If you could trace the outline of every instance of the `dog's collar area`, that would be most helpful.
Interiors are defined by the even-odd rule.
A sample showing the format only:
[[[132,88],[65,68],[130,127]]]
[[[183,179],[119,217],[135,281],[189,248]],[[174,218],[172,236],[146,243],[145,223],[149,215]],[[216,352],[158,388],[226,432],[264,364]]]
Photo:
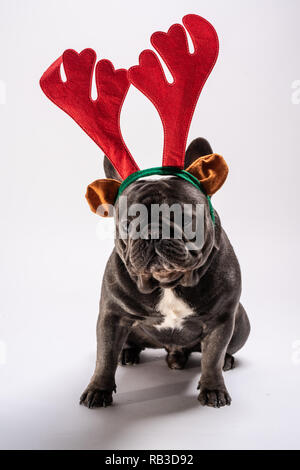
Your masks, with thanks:
[[[166,176],[170,175],[179,177],[192,184],[202,192],[206,197],[208,201],[210,213],[214,225],[215,223],[215,219],[214,210],[211,202],[211,198],[205,192],[199,180],[190,173],[184,170],[177,167],[171,166],[166,166],[162,167],[157,167],[140,170],[130,174],[120,185],[116,199],[116,201],[123,191],[132,183],[137,180],[141,178],[150,176],[155,175],[161,175]]]

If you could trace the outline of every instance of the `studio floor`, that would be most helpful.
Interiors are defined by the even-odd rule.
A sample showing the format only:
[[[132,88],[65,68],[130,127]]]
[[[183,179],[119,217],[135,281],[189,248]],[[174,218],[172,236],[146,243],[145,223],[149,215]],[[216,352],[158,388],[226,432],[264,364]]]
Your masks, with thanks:
[[[114,397],[113,407],[90,410],[77,404],[80,394],[88,381],[94,359],[93,352],[83,357],[73,354],[73,362],[66,360],[72,356],[67,352],[58,370],[54,366],[58,359],[54,350],[52,367],[42,368],[42,355],[35,360],[41,364],[35,376],[28,377],[28,367],[23,367],[21,371],[10,369],[9,389],[1,387],[0,394],[1,419],[0,424],[1,448],[10,449],[202,449],[291,449],[299,448],[299,402],[297,398],[300,384],[298,367],[291,361],[285,361],[283,356],[268,354],[264,356],[255,354],[251,341],[237,356],[236,368],[225,373],[226,383],[233,399],[232,406],[220,409],[202,407],[197,400],[197,383],[200,372],[200,355],[195,354],[191,357],[187,368],[181,372],[167,369],[163,351],[148,351],[143,353],[141,363],[136,366],[119,367],[117,375],[118,392]]]

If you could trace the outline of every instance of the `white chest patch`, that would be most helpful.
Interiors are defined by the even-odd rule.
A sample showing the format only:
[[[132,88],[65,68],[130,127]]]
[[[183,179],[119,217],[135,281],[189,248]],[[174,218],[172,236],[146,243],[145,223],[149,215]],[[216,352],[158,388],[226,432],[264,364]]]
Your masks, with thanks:
[[[186,304],[182,299],[176,296],[172,289],[164,289],[162,297],[158,304],[156,308],[161,314],[164,318],[164,321],[160,324],[154,326],[158,329],[168,328],[175,329],[180,329],[183,327],[183,323],[184,319],[194,313],[193,309]]]

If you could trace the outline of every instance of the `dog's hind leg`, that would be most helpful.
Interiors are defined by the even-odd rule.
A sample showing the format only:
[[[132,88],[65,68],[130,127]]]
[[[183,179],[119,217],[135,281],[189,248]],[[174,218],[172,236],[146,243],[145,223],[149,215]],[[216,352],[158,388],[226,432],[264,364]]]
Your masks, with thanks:
[[[177,349],[179,348],[174,348],[176,349],[167,350],[168,354],[167,353],[166,360],[167,364],[170,369],[183,369],[185,366],[188,360],[191,350],[190,350],[183,348]]]
[[[250,331],[250,325],[248,317],[246,312],[242,304],[239,304],[235,320],[235,324],[234,331],[226,352],[223,369],[225,371],[229,370],[234,368],[234,359],[233,354],[237,352],[244,345],[248,338]]]
[[[155,342],[143,332],[144,331],[137,327],[131,331],[123,348],[119,357],[119,365],[132,365],[140,363],[140,355],[141,351],[147,348],[157,349],[158,348],[162,348],[163,346]]]
[[[233,334],[228,346],[227,350],[227,354],[231,355],[235,353],[243,347],[247,340],[250,332],[250,325],[248,317],[246,312],[244,308],[240,302],[236,315],[235,320],[235,324]]]
[[[230,354],[226,353],[224,362],[223,371],[227,371],[234,368],[235,361],[234,357]]]
[[[125,345],[122,350],[119,359],[119,365],[125,366],[126,365],[134,365],[139,363],[140,361],[140,354],[141,352],[144,348],[137,347],[133,346],[129,346]]]

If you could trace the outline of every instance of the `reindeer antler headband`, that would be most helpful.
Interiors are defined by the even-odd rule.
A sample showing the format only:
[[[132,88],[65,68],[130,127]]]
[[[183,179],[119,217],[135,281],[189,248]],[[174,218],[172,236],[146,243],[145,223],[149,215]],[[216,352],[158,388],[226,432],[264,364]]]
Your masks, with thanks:
[[[107,60],[101,60],[96,64],[96,53],[91,49],[86,49],[79,53],[69,49],[48,68],[40,80],[41,87],[48,98],[74,119],[105,153],[123,180],[123,184],[113,179],[104,179],[98,180],[89,185],[86,196],[92,210],[96,212],[99,205],[113,204],[122,190],[136,179],[149,174],[174,174],[185,179],[198,187],[206,194],[210,202],[209,196],[216,192],[226,179],[228,169],[224,160],[220,155],[214,154],[198,158],[185,171],[183,169],[187,136],[196,104],[201,91],[216,61],[218,54],[218,37],[212,25],[202,17],[191,14],[183,17],[183,23],[191,37],[194,47],[194,52],[190,54],[185,29],[181,24],[172,25],[167,33],[157,32],[151,36],[151,43],[166,64],[173,77],[173,83],[168,83],[157,55],[152,50],[145,50],[140,54],[139,65],[131,67],[128,71],[124,69],[115,70],[111,62]],[[120,129],[120,114],[130,83],[140,90],[155,106],[160,116],[164,131],[164,146],[162,167],[144,170],[140,170],[125,144]],[[91,89],[94,70],[98,96],[96,100],[91,99]],[[65,69],[66,81],[62,80],[60,72],[61,63]]]

